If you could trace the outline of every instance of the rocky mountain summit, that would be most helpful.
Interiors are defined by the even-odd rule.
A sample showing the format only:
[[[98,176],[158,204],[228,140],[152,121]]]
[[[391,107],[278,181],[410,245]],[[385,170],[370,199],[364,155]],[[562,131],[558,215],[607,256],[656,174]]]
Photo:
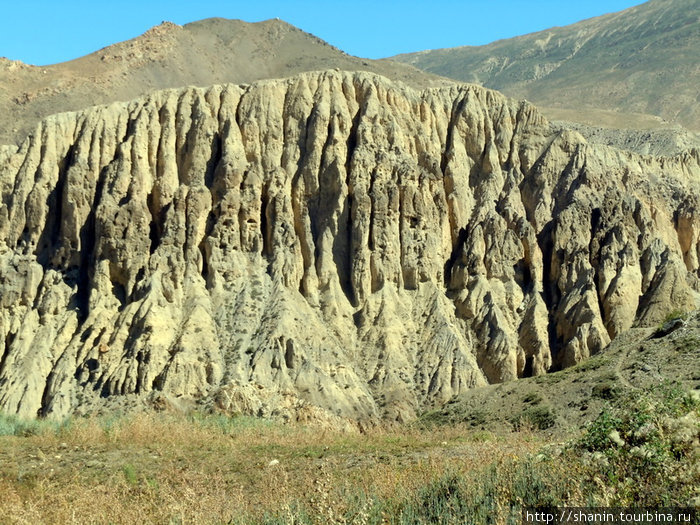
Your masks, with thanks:
[[[533,106],[476,86],[465,85],[417,90],[372,74],[324,71],[250,84],[158,91],[137,100],[48,117],[19,147],[0,148],[0,409],[23,415],[61,416],[120,400],[171,398],[210,400],[222,410],[294,417],[319,411],[333,418],[406,420],[471,388],[568,367],[597,352],[630,326],[656,324],[670,311],[696,308],[700,289],[700,151],[693,149],[671,158],[643,156],[587,142],[580,134],[551,126]]]
[[[248,83],[267,78],[287,77],[302,72],[335,68],[372,72],[419,87],[450,83],[405,64],[388,61],[378,61],[351,56],[316,37],[278,19],[254,23],[220,18],[212,18],[181,25],[165,22],[130,40],[114,44],[82,57],[66,62],[43,66],[30,65],[0,57],[0,144],[19,144],[41,119],[60,112],[81,110],[90,106],[130,100],[158,90],[188,86],[207,86],[224,83]]]

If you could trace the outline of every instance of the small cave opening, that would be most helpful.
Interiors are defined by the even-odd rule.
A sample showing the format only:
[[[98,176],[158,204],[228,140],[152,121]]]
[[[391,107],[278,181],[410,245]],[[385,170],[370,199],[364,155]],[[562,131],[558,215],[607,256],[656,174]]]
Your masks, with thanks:
[[[115,297],[119,301],[120,305],[118,311],[122,311],[126,305],[127,301],[127,295],[125,286],[122,283],[114,281],[112,287],[112,292]]]
[[[528,356],[525,361],[525,362],[521,378],[526,378],[531,377],[533,376],[534,360],[534,356]]]
[[[295,369],[295,357],[296,357],[293,340],[286,340],[285,349],[285,355],[284,353],[285,364],[288,369]]]
[[[529,291],[529,290],[532,285],[533,281],[531,271],[529,266],[525,260],[521,259],[513,266],[514,274],[515,281],[520,284],[521,289],[525,292]]]

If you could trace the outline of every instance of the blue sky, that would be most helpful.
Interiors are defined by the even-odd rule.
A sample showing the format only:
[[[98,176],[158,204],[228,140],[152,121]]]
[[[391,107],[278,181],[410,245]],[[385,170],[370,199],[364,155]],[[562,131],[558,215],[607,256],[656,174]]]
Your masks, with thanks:
[[[165,20],[180,24],[215,16],[241,19],[252,22],[278,17],[320,37],[350,54],[371,58],[381,58],[399,53],[464,45],[481,45],[497,40],[557,26],[567,25],[583,19],[641,4],[640,0],[587,0],[581,3],[562,0],[486,0],[380,1],[356,0],[352,2],[317,1],[214,0],[126,1],[30,1],[8,0],[1,3],[0,32],[0,55],[37,65],[44,65],[76,58],[116,42],[132,38]]]

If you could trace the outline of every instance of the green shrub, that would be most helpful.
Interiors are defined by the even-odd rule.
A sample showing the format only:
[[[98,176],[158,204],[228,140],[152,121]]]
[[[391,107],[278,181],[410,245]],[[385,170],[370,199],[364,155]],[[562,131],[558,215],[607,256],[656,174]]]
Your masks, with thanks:
[[[686,505],[693,494],[691,488],[700,483],[693,451],[693,442],[697,435],[700,410],[698,402],[678,385],[666,383],[645,392],[633,392],[606,407],[574,445],[574,449],[587,451],[596,468],[592,472],[592,477],[602,479],[613,496],[611,504],[650,506]]]
[[[594,385],[592,392],[592,396],[603,399],[609,400],[613,399],[619,395],[619,388],[616,384],[606,381],[601,383]]]
[[[541,403],[543,399],[542,398],[540,394],[536,392],[531,392],[524,396],[523,401],[525,403],[531,404],[534,405]]]
[[[613,413],[610,407],[606,407],[603,411],[588,427],[586,431],[579,441],[578,445],[590,452],[607,450],[615,445],[610,436],[612,432],[617,430],[622,424],[622,420]]]
[[[590,357],[582,361],[570,369],[578,373],[596,370],[609,363],[610,359],[607,355],[598,354]]]
[[[488,416],[486,412],[479,409],[475,409],[468,414],[465,419],[465,423],[466,422],[473,426],[485,425],[488,420]]]
[[[510,421],[516,431],[528,427],[540,430],[545,430],[552,427],[556,422],[556,416],[554,412],[550,407],[544,406],[533,406],[522,411],[521,413],[510,418]]]
[[[135,467],[131,464],[126,464],[122,466],[122,472],[126,481],[130,485],[138,485],[138,477],[136,473]]]
[[[677,319],[685,319],[687,313],[681,310],[676,309],[668,313],[665,317],[660,325],[660,327],[664,325],[666,323],[673,321]]]
[[[14,415],[0,413],[0,436],[23,436],[23,437],[43,434],[48,433],[58,434],[70,428],[73,421],[69,418],[62,420],[53,420],[36,418],[32,419],[24,418]]]

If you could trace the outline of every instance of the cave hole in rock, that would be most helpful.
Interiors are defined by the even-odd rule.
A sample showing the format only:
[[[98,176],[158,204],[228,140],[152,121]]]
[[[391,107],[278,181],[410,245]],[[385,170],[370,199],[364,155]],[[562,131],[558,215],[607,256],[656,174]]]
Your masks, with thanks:
[[[79,265],[77,271],[75,301],[78,318],[79,323],[83,323],[88,316],[89,312],[89,299],[91,284],[90,274],[91,264],[93,261],[96,242],[96,221],[95,214],[101,202],[105,182],[107,178],[109,167],[107,166],[101,170],[98,178],[91,208],[87,218],[83,226],[80,231],[80,247],[81,245]]]
[[[462,252],[462,249],[468,237],[468,233],[466,228],[460,228],[457,239],[454,245],[449,259],[445,262],[443,275],[445,288],[450,290],[450,283],[452,276],[452,270]]]
[[[219,132],[215,132],[212,138],[211,147],[211,155],[207,162],[204,177],[204,183],[207,188],[211,189],[213,185],[216,169],[221,161],[223,152],[221,135]]]
[[[524,259],[520,259],[513,267],[515,280],[519,284],[522,290],[527,293],[531,287],[533,282],[530,269],[528,265]]]
[[[123,284],[115,281],[112,285],[112,292],[115,298],[119,301],[120,305],[118,308],[118,311],[122,311],[126,305],[127,299],[126,289]]]
[[[149,238],[150,242],[149,253],[151,256],[156,250],[160,244],[161,231],[160,231],[158,215],[154,207],[154,200],[153,193],[149,193],[147,197],[147,206],[151,215],[151,220],[149,226]]]
[[[7,358],[10,352],[11,345],[12,345],[16,337],[16,332],[8,332],[5,338],[4,345],[4,350],[2,356],[0,360],[0,374],[4,369],[6,364]]]
[[[352,218],[353,196],[349,194],[345,200],[338,221],[338,231],[333,240],[332,249],[333,260],[336,266],[339,283],[344,294],[348,301],[353,307],[357,306],[357,301],[352,282]]]

